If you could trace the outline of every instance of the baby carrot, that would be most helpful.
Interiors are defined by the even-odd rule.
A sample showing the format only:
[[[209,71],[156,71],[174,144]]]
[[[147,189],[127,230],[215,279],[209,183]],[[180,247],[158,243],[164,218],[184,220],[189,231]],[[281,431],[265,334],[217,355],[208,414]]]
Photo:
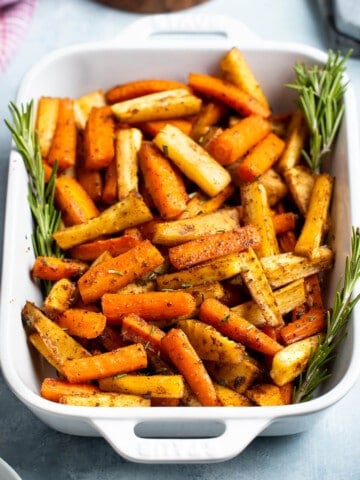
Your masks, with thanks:
[[[268,355],[273,355],[282,349],[281,345],[245,319],[217,300],[209,298],[204,301],[200,307],[199,317],[203,321],[213,326],[223,334],[236,341],[242,343],[252,349]]]
[[[260,241],[260,237],[256,228],[252,224],[247,226],[226,232],[222,232],[204,236],[198,239],[193,240],[170,248],[168,253],[171,264],[178,270],[184,269],[205,261],[213,259],[235,252],[239,252],[244,250],[250,246],[256,248]]]
[[[150,142],[143,142],[139,152],[139,165],[142,172],[146,188],[159,212],[162,218],[167,219],[173,218],[183,212],[186,208],[187,195],[184,183],[179,173],[170,162],[154,144]]]
[[[74,114],[73,101],[67,98],[62,98],[59,102],[57,122],[47,159],[48,164],[51,166],[56,162],[58,166],[58,171],[60,172],[75,165],[77,136]]]
[[[117,256],[127,251],[140,243],[141,243],[141,238],[136,238],[135,236],[125,234],[118,237],[113,237],[106,239],[89,242],[73,247],[69,252],[70,256],[77,259],[85,262],[94,260],[101,254],[107,251],[113,256]]]
[[[45,280],[56,281],[65,278],[72,278],[83,274],[88,267],[88,264],[75,260],[48,256],[38,256],[36,258],[31,271],[33,277]]]
[[[245,92],[235,85],[227,81],[209,75],[198,73],[189,73],[188,85],[196,92],[210,96],[221,101],[242,115],[247,116],[252,114],[256,114],[267,118],[271,113],[269,108],[263,105],[253,97]]]
[[[42,383],[40,392],[42,397],[50,401],[59,402],[60,397],[64,395],[89,394],[93,394],[101,391],[100,389],[94,385],[88,383],[72,384],[65,380],[58,379],[54,378],[45,378]]]
[[[124,316],[122,320],[121,333],[124,340],[143,344],[147,350],[156,353],[161,350],[161,342],[165,334],[161,329],[154,325],[147,322],[136,314],[129,314]]]
[[[144,240],[139,244],[126,252],[92,267],[79,279],[78,286],[82,299],[86,304],[100,299],[104,293],[113,292],[138,279],[150,272],[163,263],[164,259],[158,250],[148,240]]]
[[[78,308],[71,308],[64,311],[57,320],[60,327],[65,329],[71,335],[83,338],[90,339],[98,337],[104,330],[106,323],[106,317],[102,313]]]
[[[75,178],[67,176],[59,176],[55,182],[55,199],[57,206],[62,213],[62,218],[65,224],[68,225],[80,224],[93,217],[96,217],[100,212],[90,197],[80,184]]]
[[[70,383],[80,383],[128,372],[139,370],[147,367],[147,356],[145,348],[142,344],[133,344],[128,346],[122,347],[112,351],[87,357],[85,362],[83,359],[70,359],[65,361],[63,367],[64,374]]]
[[[141,79],[114,86],[106,92],[106,100],[111,104],[154,93],[169,90],[188,87],[184,84],[176,81],[165,79]]]
[[[251,182],[264,173],[278,160],[285,146],[285,142],[279,137],[271,132],[268,135],[255,145],[253,149],[247,154],[241,162],[238,168],[238,175],[241,181],[246,182]]]
[[[326,310],[314,307],[305,313],[299,318],[286,324],[286,325],[281,328],[279,333],[282,340],[286,345],[317,334],[321,332],[326,328],[327,320]]]
[[[162,347],[179,371],[183,376],[203,406],[220,406],[221,404],[217,396],[215,388],[210,377],[205,368],[203,363],[189,341],[186,335],[180,328],[172,328],[165,336],[162,340]]]
[[[85,154],[84,163],[86,168],[89,169],[99,170],[108,166],[115,156],[114,141],[114,136],[115,124],[110,107],[106,106],[107,107],[94,107],[90,112],[84,133],[84,142]]]
[[[191,294],[184,292],[178,292],[174,291],[168,292],[147,292],[131,294],[132,293],[107,293],[102,296],[102,310],[107,319],[111,323],[121,323],[121,319],[122,315],[133,313],[138,315],[146,320],[151,320],[155,322],[158,320],[166,320],[193,313],[196,306],[195,300]]]
[[[111,204],[115,203],[118,198],[118,189],[117,170],[116,159],[114,158],[107,167],[105,171],[101,200],[107,205],[111,205]]]
[[[263,117],[258,115],[251,115],[241,120],[234,126],[225,130],[219,135],[214,137],[208,146],[209,153],[223,165],[228,165],[235,162],[244,155],[261,140],[271,132],[271,123]]]
[[[136,126],[148,134],[153,137],[157,135],[166,124],[169,123],[181,130],[181,131],[187,135],[189,135],[191,131],[192,127],[192,121],[188,119],[183,118],[175,118],[177,119],[161,120],[156,120],[140,123]]]

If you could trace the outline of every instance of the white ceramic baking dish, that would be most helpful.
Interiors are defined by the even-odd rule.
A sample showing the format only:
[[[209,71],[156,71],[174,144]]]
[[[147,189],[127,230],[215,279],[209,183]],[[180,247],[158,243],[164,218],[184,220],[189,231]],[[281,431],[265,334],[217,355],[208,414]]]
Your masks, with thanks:
[[[27,201],[27,179],[20,156],[12,151],[10,161],[6,215],[1,302],[0,340],[2,369],[9,387],[28,408],[46,424],[64,433],[88,436],[103,436],[119,454],[128,459],[139,462],[215,462],[227,460],[238,454],[258,435],[287,435],[306,430],[319,418],[324,410],[342,398],[350,389],[358,377],[360,368],[360,326],[350,322],[349,334],[339,350],[332,369],[332,376],[323,386],[315,399],[306,403],[287,406],[231,408],[178,408],[126,409],[73,407],[50,402],[40,397],[39,386],[42,378],[49,373],[48,368],[28,347],[19,312],[27,299],[40,303],[40,293],[31,281],[29,273],[33,260],[31,241],[32,224]],[[165,15],[145,17],[136,22],[113,42],[88,44],[70,47],[52,53],[35,65],[22,81],[17,98],[18,104],[46,95],[75,97],[98,88],[106,89],[119,82],[148,77],[161,77],[185,80],[189,71],[214,73],[223,54],[235,44],[244,52],[272,105],[275,112],[293,109],[294,93],[283,85],[293,80],[293,65],[296,60],[321,63],[326,60],[326,53],[302,45],[266,42],[253,35],[245,26],[228,18],[207,16]],[[351,225],[360,225],[359,211],[351,207],[359,204],[358,190],[355,183],[359,177],[358,166],[359,152],[357,123],[352,89],[350,84],[345,95],[346,111],[331,162],[331,172],[336,178],[336,183],[333,212],[333,229],[337,254],[335,267],[328,286],[329,298],[333,298],[336,283],[344,268],[344,260],[349,251]],[[356,308],[354,317],[360,314]]]

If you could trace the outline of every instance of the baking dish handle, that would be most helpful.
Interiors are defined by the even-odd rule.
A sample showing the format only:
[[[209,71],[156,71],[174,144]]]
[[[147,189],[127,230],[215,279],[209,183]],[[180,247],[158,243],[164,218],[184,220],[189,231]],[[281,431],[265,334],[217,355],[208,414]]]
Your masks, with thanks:
[[[244,44],[262,44],[263,40],[251,31],[246,25],[239,21],[223,15],[199,14],[160,14],[156,15],[152,15],[136,20],[128,26],[117,36],[113,42],[120,45],[128,45],[145,47],[158,46],[164,43],[164,37],[166,37],[166,42],[173,40],[179,42],[177,35],[187,35],[191,40],[191,44],[198,45],[202,40],[208,49],[212,44],[217,46],[222,43],[232,46],[239,43]]]
[[[235,419],[218,420],[217,422],[223,425],[223,434],[206,438],[200,435],[194,438],[145,438],[136,434],[136,427],[143,422],[129,419],[118,421],[111,419],[93,419],[92,422],[97,431],[103,436],[119,455],[130,461],[141,463],[209,463],[226,461],[241,453],[272,421],[268,418]]]

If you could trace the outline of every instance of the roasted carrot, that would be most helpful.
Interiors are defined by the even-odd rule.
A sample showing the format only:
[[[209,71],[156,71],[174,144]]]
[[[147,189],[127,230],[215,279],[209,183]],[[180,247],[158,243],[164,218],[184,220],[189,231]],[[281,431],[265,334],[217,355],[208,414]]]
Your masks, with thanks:
[[[192,127],[192,117],[189,118],[191,119],[183,118],[164,120],[156,120],[140,123],[136,125],[144,132],[153,137],[157,135],[164,126],[169,123],[178,128],[187,135],[189,135],[191,131]]]
[[[81,359],[65,360],[63,367],[64,372],[67,379],[70,383],[80,383],[124,373],[130,372],[142,369],[147,367],[147,356],[145,348],[142,344],[134,344],[111,351]]]
[[[99,170],[108,166],[113,159],[115,154],[114,145],[114,136],[115,124],[110,107],[107,106],[103,107],[95,107],[91,109],[84,133],[84,139],[85,157],[84,162],[87,169]]]
[[[291,322],[290,322],[280,329],[280,335],[283,342],[287,345],[322,332],[326,328],[327,318],[326,310],[314,307],[297,319]]]
[[[322,288],[320,283],[319,274],[309,276],[304,279],[304,283],[306,294],[306,302],[310,308],[317,308],[322,309],[324,308],[324,304],[322,296]]]
[[[203,363],[192,346],[184,332],[177,328],[172,328],[165,336],[162,340],[162,347],[179,371],[183,376],[203,406],[220,406],[221,404],[217,396],[215,388],[208,373],[205,368]]]
[[[196,305],[195,300],[191,294],[183,292],[178,292],[174,291],[168,292],[161,292],[155,291],[153,292],[146,292],[133,294],[113,293],[104,294],[101,299],[102,305],[102,310],[107,319],[110,323],[121,324],[121,319],[122,315],[133,313],[138,315],[144,319],[156,322],[158,320],[166,320],[190,314],[194,312]]]
[[[276,234],[281,234],[286,232],[291,231],[296,227],[297,217],[295,213],[291,212],[285,212],[283,213],[279,213],[274,215],[272,218],[273,223]]]
[[[83,338],[90,339],[98,337],[104,330],[106,323],[106,317],[102,313],[78,308],[69,308],[59,316],[58,321],[59,326],[65,329],[71,335]]]
[[[97,170],[90,170],[86,168],[85,163],[84,141],[84,137],[83,132],[78,132],[77,149],[77,155],[75,171],[75,176],[77,180],[95,203],[99,203],[102,198],[103,180],[103,176],[101,171]]]
[[[251,182],[264,173],[278,160],[285,146],[285,142],[279,137],[271,132],[268,135],[255,145],[253,149],[245,156],[239,165],[237,172],[241,181],[246,182]]]
[[[234,126],[225,130],[219,135],[214,138],[209,144],[207,148],[210,154],[217,159],[220,164],[227,165],[234,163],[244,155],[261,140],[271,132],[271,125],[269,121],[263,117],[258,115],[251,115],[241,120]]]
[[[99,210],[98,209],[90,197],[80,184],[75,178],[67,176],[59,176],[55,182],[55,200],[58,208],[62,213],[62,219],[67,226],[82,223],[99,214]]]
[[[87,262],[95,260],[99,255],[107,251],[113,256],[117,256],[127,251],[137,245],[141,242],[141,238],[136,238],[135,236],[125,234],[121,236],[109,238],[101,240],[96,240],[92,242],[89,242],[76,246],[69,250],[70,256],[79,260]]]
[[[154,325],[147,322],[136,314],[129,314],[122,317],[121,329],[121,333],[124,340],[143,344],[147,351],[150,351],[154,353],[160,352],[162,347],[161,342],[165,334],[161,329]]]
[[[40,392],[42,397],[48,400],[55,402],[59,402],[60,397],[64,395],[89,394],[94,394],[101,391],[100,389],[94,385],[88,383],[72,384],[65,380],[53,378],[48,377],[43,380],[41,386]]]
[[[188,88],[184,83],[166,79],[142,79],[118,85],[113,87],[106,92],[106,96],[107,102],[111,104],[131,99],[153,93],[180,88]]]
[[[70,278],[80,276],[87,270],[88,266],[86,263],[71,259],[42,256],[38,256],[35,260],[31,272],[33,277],[45,280],[56,281],[65,278]]]
[[[76,129],[73,106],[73,100],[66,98],[61,98],[59,104],[57,122],[50,149],[48,154],[47,161],[51,166],[57,163],[59,172],[75,165],[76,153],[76,146],[77,136]]]
[[[51,145],[57,122],[60,99],[56,97],[41,97],[38,102],[37,108],[35,129],[38,135],[41,154],[43,159],[47,158]]]
[[[294,386],[292,382],[290,382],[278,387],[280,388],[279,389],[280,393],[284,406],[292,403],[293,394]]]
[[[269,108],[263,105],[253,97],[245,92],[235,85],[227,81],[209,75],[198,73],[189,73],[188,84],[195,92],[210,96],[221,101],[242,115],[247,116],[252,114],[256,114],[267,118],[271,113]]]
[[[111,204],[115,203],[118,197],[117,174],[117,168],[116,159],[114,158],[107,167],[105,171],[103,187],[101,200],[107,205],[111,205]]]
[[[260,238],[257,229],[251,225],[250,225],[226,232],[222,232],[204,236],[198,239],[193,240],[170,248],[168,253],[171,264],[178,270],[184,269],[205,261],[213,259],[235,252],[239,252],[244,250],[250,246],[256,248],[260,242]]]
[[[199,317],[203,321],[213,326],[222,333],[232,339],[243,344],[252,349],[268,355],[273,355],[282,349],[281,345],[245,319],[217,300],[209,298],[204,301],[200,307]]]
[[[202,105],[202,107],[200,111],[196,117],[193,123],[191,131],[189,134],[191,138],[200,143],[202,138],[207,132],[210,127],[220,122],[227,112],[227,108],[222,102],[216,101],[212,101]]]
[[[162,218],[167,219],[171,219],[177,216],[186,209],[187,195],[185,185],[179,172],[153,143],[149,142],[143,142],[139,152],[139,165],[142,172],[146,188],[150,195]]]
[[[163,263],[164,259],[160,253],[148,240],[144,240],[140,244],[110,260],[90,268],[78,281],[78,285],[81,297],[85,303],[90,303],[99,299],[104,293],[113,292],[121,288],[127,284],[145,275]]]
[[[120,329],[117,327],[106,325],[103,331],[99,336],[97,340],[107,352],[127,345],[127,342],[123,338]],[[137,343],[139,342],[134,342]]]

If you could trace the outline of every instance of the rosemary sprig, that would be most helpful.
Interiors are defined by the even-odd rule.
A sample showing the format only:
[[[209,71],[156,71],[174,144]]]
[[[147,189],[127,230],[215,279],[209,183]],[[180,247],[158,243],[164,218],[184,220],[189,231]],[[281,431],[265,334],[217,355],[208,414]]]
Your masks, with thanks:
[[[11,102],[9,108],[12,119],[12,124],[5,119],[5,122],[12,134],[13,139],[17,149],[22,157],[29,178],[28,185],[28,202],[31,210],[35,225],[34,232],[32,236],[32,243],[35,256],[54,256],[59,257],[63,255],[51,236],[58,228],[61,217],[60,212],[54,207],[54,202],[55,180],[57,167],[55,164],[50,178],[46,184],[45,179],[45,174],[41,156],[39,141],[38,137],[33,127],[33,103],[32,101],[26,105],[21,105],[20,108]],[[49,291],[50,286],[49,282],[43,282],[42,286],[45,292]]]
[[[297,91],[299,95],[298,103],[304,114],[308,124],[310,132],[309,143],[309,152],[303,150],[303,154],[306,161],[310,168],[314,171],[318,170],[322,162],[330,151],[341,122],[344,112],[344,104],[343,99],[346,88],[346,84],[343,83],[343,74],[345,70],[345,63],[351,54],[351,50],[343,57],[340,56],[340,52],[334,53],[331,49],[328,53],[328,59],[324,66],[315,65],[311,67],[297,61],[294,65],[294,70],[296,74],[296,79],[294,84],[288,84],[287,86]]]
[[[360,292],[353,299],[352,297],[358,281],[360,278],[360,229],[353,227],[351,241],[351,255],[346,258],[344,274],[339,280],[334,301],[332,310],[328,312],[327,321],[327,331],[317,350],[312,353],[307,369],[304,374],[300,377],[298,386],[295,388],[293,400],[296,403],[303,402],[311,399],[314,391],[322,382],[330,376],[328,365],[335,355],[334,349],[342,342],[346,335],[346,329],[352,310],[360,299]]]

